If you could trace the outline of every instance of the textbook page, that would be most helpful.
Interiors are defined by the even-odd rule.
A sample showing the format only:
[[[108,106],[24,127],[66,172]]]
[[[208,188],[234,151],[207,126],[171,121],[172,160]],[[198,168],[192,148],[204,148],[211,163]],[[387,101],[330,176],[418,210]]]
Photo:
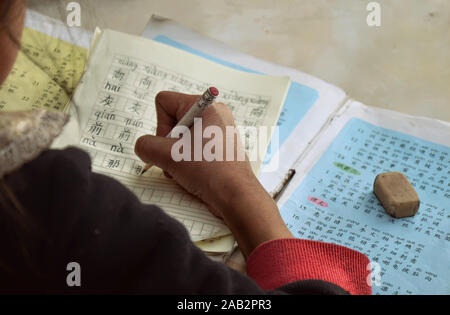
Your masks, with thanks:
[[[20,111],[34,109],[41,109],[65,111],[72,95],[81,77],[86,59],[87,52],[85,48],[80,47],[30,28],[25,27],[22,34],[21,47],[10,74],[0,88],[0,111]]]
[[[450,271],[448,262],[450,255],[450,147],[450,124],[437,120],[410,116],[405,114],[369,107],[357,102],[349,101],[326,128],[296,167],[297,173],[280,200],[282,217],[295,237],[335,243],[357,250],[367,255],[371,261],[373,290],[374,294],[450,294]],[[373,193],[373,182],[378,173],[396,171],[404,173],[418,192],[421,202],[418,213],[411,218],[394,219],[386,213]]]
[[[334,112],[346,101],[346,93],[341,89],[312,76],[294,69],[281,66],[258,59],[235,50],[213,39],[208,38],[186,28],[173,21],[159,17],[153,15],[143,32],[143,36],[177,48],[231,68],[252,73],[262,73],[272,75],[286,75],[291,77],[292,82],[277,124],[279,128],[279,150],[271,146],[267,154],[259,179],[269,193],[273,193],[282,181],[288,171]]]
[[[22,34],[21,47],[11,73],[0,89],[0,111],[19,111],[39,108],[62,111],[66,111],[71,97],[81,77],[86,59],[91,33],[80,28],[72,28],[59,21],[43,15],[27,8],[25,19],[25,26]]]
[[[137,138],[145,134],[154,134],[156,129],[156,118],[154,98],[160,90],[172,90],[198,94],[204,92],[208,86],[213,85],[219,89],[221,94],[218,100],[229,104],[238,123],[256,126],[275,126],[290,83],[289,78],[263,76],[236,71],[153,41],[107,30],[101,34],[93,50],[85,73],[72,101],[71,110],[80,127],[79,145],[90,153],[94,171],[114,177],[132,190],[142,202],[156,204],[184,224],[189,231],[193,242],[231,233],[221,220],[210,214],[205,205],[174,183],[171,179],[167,179],[158,168],[154,167],[143,176],[138,175],[142,172],[144,165],[134,153],[134,144]],[[262,162],[254,161],[252,166],[256,173]],[[267,147],[270,137],[263,146]]]

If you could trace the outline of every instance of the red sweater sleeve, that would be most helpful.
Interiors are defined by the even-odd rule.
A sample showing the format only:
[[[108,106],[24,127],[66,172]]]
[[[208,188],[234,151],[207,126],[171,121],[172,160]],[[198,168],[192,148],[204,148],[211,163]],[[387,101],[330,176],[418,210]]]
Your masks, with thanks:
[[[303,280],[323,280],[339,286],[353,295],[367,295],[371,294],[371,288],[367,283],[367,278],[371,272],[367,267],[370,262],[366,256],[354,250],[341,246],[322,242],[298,239],[281,239],[265,242],[259,246],[252,252],[247,261],[247,273],[262,289],[274,289],[293,282]]]

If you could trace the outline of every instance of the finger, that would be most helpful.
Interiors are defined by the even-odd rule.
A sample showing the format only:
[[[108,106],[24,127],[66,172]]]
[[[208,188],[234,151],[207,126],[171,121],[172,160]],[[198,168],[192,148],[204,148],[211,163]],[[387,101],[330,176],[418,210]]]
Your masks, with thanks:
[[[164,170],[167,169],[169,164],[172,159],[171,154],[171,150],[174,140],[162,137],[149,135],[145,135],[140,137],[136,142],[135,147],[135,153],[140,159],[146,163],[150,163],[159,167]]]
[[[177,123],[198,99],[201,96],[197,95],[191,95],[174,92],[164,91],[159,93],[158,93],[155,99],[157,118],[157,128],[156,135],[161,136],[166,136],[173,128]]]

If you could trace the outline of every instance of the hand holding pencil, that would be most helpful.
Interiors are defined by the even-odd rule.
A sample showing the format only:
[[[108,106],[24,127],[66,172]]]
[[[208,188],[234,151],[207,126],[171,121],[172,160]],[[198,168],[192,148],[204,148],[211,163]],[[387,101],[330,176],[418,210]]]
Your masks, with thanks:
[[[209,207],[217,203],[210,197],[222,195],[223,185],[228,185],[237,180],[240,184],[234,186],[241,192],[241,186],[250,181],[259,184],[248,160],[217,160],[207,161],[202,154],[202,160],[194,159],[195,149],[190,150],[191,159],[175,160],[172,152],[173,146],[181,140],[177,138],[168,138],[167,136],[199,100],[200,95],[191,95],[174,92],[162,91],[156,96],[155,100],[157,119],[157,126],[156,135],[145,135],[136,140],[135,153],[144,163],[156,166],[161,169],[167,177],[171,178],[187,191],[203,200]],[[220,128],[225,136],[227,128],[236,128],[232,112],[228,106],[219,102],[213,102],[202,114],[202,141],[200,149],[202,153],[205,146],[212,138],[203,137],[203,132],[210,127]],[[227,144],[231,151],[236,153],[244,149],[240,136],[233,133],[233,138],[224,136],[222,152],[226,153]],[[182,137],[188,137],[184,141],[194,146],[195,132],[185,133]],[[210,208],[211,211],[219,216],[220,214]]]
[[[219,91],[215,87],[211,87],[206,90],[194,104],[179,121],[174,128],[180,126],[184,126],[190,128],[194,123],[194,119],[202,116],[204,111],[212,104],[219,94]],[[148,163],[144,168],[141,174],[142,175],[149,169],[154,165]],[[172,138],[172,130],[167,134],[166,138]]]
[[[171,154],[172,146],[179,140],[164,137],[174,128],[199,100],[199,96],[195,96],[172,92],[160,92],[156,98],[156,105],[158,120],[157,136],[148,135],[140,137],[136,143],[135,152],[144,162],[156,165],[188,192],[200,199],[207,205],[209,211],[223,219],[232,232],[246,257],[259,245],[272,239],[293,237],[282,220],[275,202],[261,185],[253,172],[248,159],[242,160],[237,159],[218,161],[174,161]],[[229,127],[236,127],[232,113],[228,106],[222,103],[212,103],[202,116],[202,125],[204,129],[214,125],[224,131]],[[224,147],[228,145],[233,147],[235,153],[244,147],[237,134],[230,144],[227,136],[224,140]],[[209,139],[204,139],[203,146],[207,143]]]

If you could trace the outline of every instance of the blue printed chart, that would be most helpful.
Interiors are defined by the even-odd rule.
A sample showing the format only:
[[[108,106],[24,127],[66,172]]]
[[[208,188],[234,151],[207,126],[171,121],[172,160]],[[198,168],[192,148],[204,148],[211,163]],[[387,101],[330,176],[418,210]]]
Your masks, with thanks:
[[[362,252],[379,265],[380,282],[373,289],[373,294],[450,294],[450,148],[404,134],[376,126],[359,119],[353,118],[347,124],[282,207],[281,212],[285,222],[296,237],[339,244]],[[387,215],[373,193],[373,183],[377,174],[390,171],[397,171],[405,174],[418,192],[421,200],[419,211],[413,218],[394,219]]]

